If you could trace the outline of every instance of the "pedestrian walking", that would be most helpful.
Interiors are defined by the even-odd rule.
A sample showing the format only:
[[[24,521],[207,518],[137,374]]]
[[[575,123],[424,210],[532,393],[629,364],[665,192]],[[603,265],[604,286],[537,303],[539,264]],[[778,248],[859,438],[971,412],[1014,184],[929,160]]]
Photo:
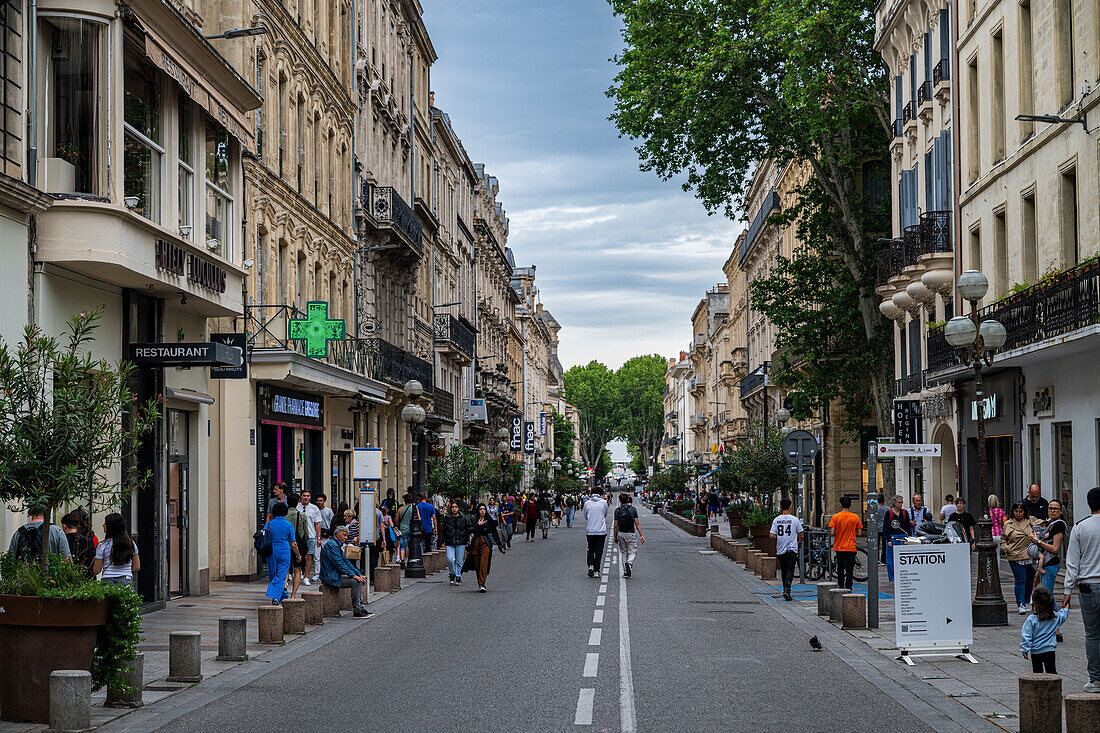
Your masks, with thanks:
[[[327,506],[327,496],[323,493],[319,492],[315,499],[320,515],[320,520],[321,538],[324,539],[331,536],[332,521],[335,515],[334,510]]]
[[[319,572],[320,550],[319,541],[321,521],[321,513],[317,505],[311,502],[311,493],[308,489],[302,491],[296,508],[299,515],[304,517],[306,533],[306,547],[303,583],[307,586],[311,586],[311,577],[315,582],[318,578]]]
[[[486,593],[486,581],[491,568],[491,558],[494,541],[502,554],[506,554],[496,523],[489,515],[485,504],[479,503],[476,508],[473,520],[470,525],[470,536],[469,555],[462,566],[462,570],[474,568],[478,585],[478,592]]]
[[[964,497],[960,496],[956,499],[956,511],[951,514],[951,521],[956,522],[963,527],[965,538],[973,551],[977,539],[976,530],[976,519],[966,509],[966,501]]]
[[[588,576],[593,578],[597,573],[603,552],[607,534],[606,516],[608,507],[607,501],[598,493],[594,490],[590,497],[584,503],[582,512],[586,522],[587,557]]]
[[[9,551],[19,559],[35,562],[40,561],[43,544],[44,525],[45,517],[43,512],[31,510],[30,520],[14,532],[10,542]],[[50,524],[48,533],[49,553],[66,558],[71,558],[71,551],[63,529],[55,524]]]
[[[437,546],[438,526],[438,513],[434,504],[427,501],[427,496],[422,491],[419,495],[419,501],[416,507],[421,522],[423,549],[424,553],[430,552]]]
[[[393,518],[388,508],[381,508],[382,520],[382,537],[383,545],[382,560],[383,564],[389,564],[391,557],[396,550],[397,542],[397,532],[393,522]]]
[[[886,529],[886,564],[889,580],[893,583],[894,575],[894,554],[891,549],[895,544],[904,544],[904,537],[913,533],[908,513],[903,507],[903,498],[899,495],[894,495],[890,508],[886,515],[885,523]]]
[[[931,511],[923,505],[923,496],[917,493],[912,496],[911,503],[911,507],[909,511],[910,524],[915,528],[925,521],[932,521],[933,517]]]
[[[794,573],[799,557],[799,546],[803,538],[804,527],[801,522],[792,512],[792,500],[785,498],[780,501],[781,514],[773,520],[769,534],[776,542],[777,559],[780,566],[783,589],[783,596],[786,601],[792,601],[791,588],[793,583]]]
[[[939,514],[939,521],[943,523],[947,522],[956,509],[953,496],[949,494],[944,497],[945,504],[941,508]]]
[[[862,521],[859,516],[850,511],[851,501],[851,496],[842,496],[840,499],[841,511],[832,516],[828,525],[833,539],[833,548],[836,555],[837,563],[838,587],[852,589],[854,567],[857,547],[856,542],[856,537],[863,529]]]
[[[279,605],[287,597],[286,584],[291,565],[292,556],[298,556],[298,547],[293,526],[286,518],[288,510],[287,503],[277,503],[272,508],[272,517],[266,524],[263,531],[271,545],[272,552],[267,561],[269,576],[269,583],[266,593],[273,605]]]
[[[411,535],[412,521],[418,518],[418,513],[411,494],[403,494],[403,500],[404,504],[398,514],[397,527],[399,535],[398,539],[399,561],[400,567],[404,568],[408,557],[408,543]]]
[[[1040,520],[1045,521],[1049,518],[1048,511],[1048,501],[1042,497],[1040,487],[1036,484],[1032,484],[1029,488],[1028,494],[1022,502],[1028,516]]]
[[[561,493],[556,493],[553,500],[553,510],[554,524],[555,528],[560,527],[564,506],[563,501],[563,497]]]
[[[348,538],[347,526],[339,525],[333,531],[334,542],[327,543],[322,550],[321,559],[321,581],[324,586],[337,589],[347,587],[351,589],[354,618],[368,618],[375,615],[367,611],[363,601],[364,588],[367,580],[365,576],[361,575],[359,569],[344,556],[343,547]]]
[[[645,539],[640,527],[638,511],[632,504],[632,497],[624,492],[619,495],[620,507],[615,510],[613,521],[613,538],[620,549],[623,577],[632,577],[632,568],[640,543],[644,543]]]
[[[452,500],[447,514],[440,522],[440,537],[445,547],[449,573],[449,580],[451,585],[460,585],[462,569],[466,547],[470,540],[470,526],[468,518],[462,513],[459,502]]]
[[[525,526],[525,537],[526,541],[534,542],[534,535],[539,516],[539,513],[536,500],[530,496],[525,496],[522,507]]]
[[[712,488],[707,495],[707,502],[708,520],[711,519],[717,520],[719,515],[720,500],[717,494]]]
[[[565,514],[567,529],[572,527],[577,501],[575,497],[570,493],[565,499]]]
[[[349,541],[353,543],[358,543],[359,537],[359,522],[355,511],[351,509],[347,509],[343,512],[344,524],[348,529],[349,535]]]
[[[880,563],[886,565],[886,556],[887,518],[889,508],[885,503],[885,498],[884,494],[880,492],[877,496],[876,515],[879,537]]]
[[[546,492],[541,492],[536,501],[539,517],[539,526],[542,531],[543,538],[547,540],[550,523],[551,500]]]
[[[290,597],[295,597],[301,584],[303,571],[306,567],[308,551],[308,535],[307,520],[305,514],[299,510],[300,504],[299,497],[293,494],[288,494],[288,506],[287,519],[295,529],[295,537],[299,552],[295,554],[291,565],[290,586]]]
[[[1085,644],[1089,681],[1084,688],[1086,692],[1100,693],[1100,488],[1091,488],[1086,496],[1091,515],[1075,524],[1069,538],[1066,555],[1066,570],[1062,608],[1070,608],[1072,589],[1077,588],[1084,630]]]
[[[395,490],[391,488],[386,490],[386,498],[380,503],[380,507],[388,510],[392,518],[395,517],[398,509],[398,505],[395,499]]]
[[[95,557],[96,545],[86,532],[84,514],[82,509],[70,511],[61,518],[61,525],[71,553],[71,558],[74,563],[83,568],[87,577],[93,577],[92,570]]]
[[[1032,541],[1040,552],[1040,560],[1038,570],[1040,577],[1040,584],[1053,595],[1055,580],[1061,564],[1060,550],[1069,530],[1068,526],[1063,517],[1064,512],[1061,501],[1055,499],[1048,502],[1048,513],[1049,519],[1046,529],[1041,535],[1033,529],[1032,536]]]
[[[277,482],[272,488],[273,497],[268,501],[267,508],[267,521],[270,521],[273,515],[272,511],[275,504],[280,503],[288,506],[288,499],[286,491],[286,484],[282,482]]]
[[[1068,607],[1056,610],[1053,595],[1045,588],[1039,587],[1034,590],[1031,604],[1032,612],[1022,625],[1020,650],[1025,659],[1031,658],[1033,673],[1057,674],[1055,657],[1058,629],[1066,622],[1069,612]]]
[[[134,576],[140,569],[139,551],[136,544],[128,534],[124,518],[118,512],[106,515],[104,522],[104,539],[98,544],[92,568],[92,575],[99,575],[102,571],[101,582],[106,585],[133,585]]]
[[[502,499],[499,513],[501,534],[507,548],[511,548],[510,541],[514,532],[515,512],[515,506],[510,495],[505,495]]]
[[[1027,551],[1033,532],[1033,520],[1027,513],[1023,502],[1015,502],[1011,508],[1011,515],[1004,525],[1002,535],[1001,546],[1014,577],[1014,593],[1019,615],[1025,615],[1030,612],[1029,601],[1034,584],[1035,566]]]
[[[1004,524],[1007,518],[1004,510],[999,507],[999,500],[996,494],[990,494],[987,499],[988,514],[992,523],[991,531],[993,540],[999,552],[1001,542],[1001,538]]]

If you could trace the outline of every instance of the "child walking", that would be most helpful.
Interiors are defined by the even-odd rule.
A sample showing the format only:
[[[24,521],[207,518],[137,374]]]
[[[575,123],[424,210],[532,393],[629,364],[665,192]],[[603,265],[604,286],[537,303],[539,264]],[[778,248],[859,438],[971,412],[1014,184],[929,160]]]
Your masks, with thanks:
[[[1032,611],[1023,624],[1020,650],[1025,660],[1031,655],[1033,672],[1056,674],[1055,653],[1057,642],[1055,636],[1059,628],[1067,620],[1069,608],[1056,610],[1054,598],[1046,588],[1038,587],[1033,592],[1031,607]]]

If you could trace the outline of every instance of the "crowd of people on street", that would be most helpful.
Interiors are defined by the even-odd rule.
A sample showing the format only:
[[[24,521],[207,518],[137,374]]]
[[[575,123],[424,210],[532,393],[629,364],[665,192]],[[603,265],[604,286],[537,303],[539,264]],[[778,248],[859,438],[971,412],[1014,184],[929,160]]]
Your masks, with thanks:
[[[122,585],[133,587],[135,575],[140,568],[140,559],[137,545],[129,535],[124,517],[116,512],[104,516],[102,540],[94,533],[88,511],[77,507],[63,516],[60,525],[50,523],[48,532],[44,532],[45,516],[41,511],[31,513],[30,520],[14,532],[9,545],[9,552],[19,559],[28,562],[37,562],[42,555],[44,543],[48,553],[59,556],[81,567],[86,577],[99,579],[104,585]]]

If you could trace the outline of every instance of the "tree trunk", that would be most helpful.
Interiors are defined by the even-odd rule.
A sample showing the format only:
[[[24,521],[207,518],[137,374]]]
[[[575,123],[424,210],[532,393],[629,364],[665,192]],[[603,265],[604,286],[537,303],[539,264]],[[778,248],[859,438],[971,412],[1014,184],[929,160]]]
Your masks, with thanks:
[[[44,515],[43,522],[40,529],[42,534],[41,543],[41,555],[40,562],[43,570],[48,570],[49,564],[49,542],[50,518],[52,514],[52,507],[47,507],[43,513]]]

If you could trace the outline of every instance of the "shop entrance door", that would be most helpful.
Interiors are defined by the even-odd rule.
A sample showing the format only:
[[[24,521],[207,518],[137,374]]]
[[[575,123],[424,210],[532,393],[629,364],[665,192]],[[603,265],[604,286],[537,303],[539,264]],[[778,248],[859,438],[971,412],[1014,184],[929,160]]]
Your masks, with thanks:
[[[189,416],[186,411],[168,409],[167,414],[168,444],[167,531],[167,570],[169,597],[189,595],[189,567],[188,563],[189,547],[189,469],[188,440]]]
[[[329,504],[334,508],[341,501],[347,501],[349,505],[353,505],[350,495],[350,453],[343,451],[331,451],[331,484],[329,494]]]

